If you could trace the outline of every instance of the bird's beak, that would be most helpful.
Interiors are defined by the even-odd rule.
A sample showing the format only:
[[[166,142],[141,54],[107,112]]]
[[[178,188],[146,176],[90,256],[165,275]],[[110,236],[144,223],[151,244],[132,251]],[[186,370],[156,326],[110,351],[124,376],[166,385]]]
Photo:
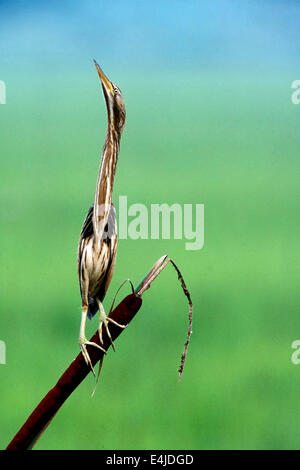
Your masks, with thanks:
[[[95,65],[104,90],[107,94],[109,96],[113,96],[114,94],[114,90],[112,85],[110,81],[104,73],[98,63],[94,60]]]

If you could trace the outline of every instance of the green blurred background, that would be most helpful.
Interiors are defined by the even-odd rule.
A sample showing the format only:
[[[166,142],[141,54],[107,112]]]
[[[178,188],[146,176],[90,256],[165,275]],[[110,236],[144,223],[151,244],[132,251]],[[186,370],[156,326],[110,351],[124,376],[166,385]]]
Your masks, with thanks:
[[[119,195],[128,195],[128,203],[205,203],[205,245],[201,251],[185,251],[185,240],[120,240],[115,274],[104,304],[107,310],[120,283],[129,276],[136,285],[158,257],[167,252],[181,268],[194,302],[193,334],[181,385],[177,382],[177,371],[187,329],[187,305],[172,267],[168,267],[145,294],[141,311],[106,358],[95,397],[91,398],[94,382],[91,374],[66,402],[40,440],[35,449],[299,449],[300,420],[299,403],[300,367],[291,363],[292,342],[300,338],[299,120],[300,106],[291,104],[291,82],[299,78],[299,5],[292,1],[279,2],[193,1],[142,2],[122,0],[109,4],[103,1],[5,2],[0,3],[0,79],[7,83],[7,105],[0,105],[1,197],[0,339],[6,342],[8,364],[0,366],[0,446],[4,448],[34,408],[78,352],[80,299],[76,269],[77,242],[85,214],[92,202],[106,126],[106,108],[92,58],[96,58],[110,78],[121,87],[127,105],[127,126],[123,136],[114,192],[115,204]],[[88,335],[96,331],[97,318],[88,324]],[[130,290],[126,286],[119,298]]]

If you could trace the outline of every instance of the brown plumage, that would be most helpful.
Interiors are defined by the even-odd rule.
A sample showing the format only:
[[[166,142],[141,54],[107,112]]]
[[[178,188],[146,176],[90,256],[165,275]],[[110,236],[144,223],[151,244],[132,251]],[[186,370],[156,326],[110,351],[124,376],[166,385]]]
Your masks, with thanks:
[[[121,136],[125,123],[125,104],[120,90],[105,75],[97,63],[95,62],[96,67],[100,78],[107,109],[108,121],[107,135],[104,145],[95,194],[94,203],[89,210],[83,225],[78,246],[78,272],[82,304],[82,315],[79,340],[80,347],[85,360],[94,372],[86,347],[87,343],[103,350],[97,343],[88,342],[85,336],[86,317],[92,318],[98,310],[100,311],[99,330],[100,341],[102,344],[102,325],[104,325],[109,336],[108,321],[112,321],[105,314],[102,303],[112,278],[116,258],[117,246],[117,234],[115,210],[112,201],[112,194]]]

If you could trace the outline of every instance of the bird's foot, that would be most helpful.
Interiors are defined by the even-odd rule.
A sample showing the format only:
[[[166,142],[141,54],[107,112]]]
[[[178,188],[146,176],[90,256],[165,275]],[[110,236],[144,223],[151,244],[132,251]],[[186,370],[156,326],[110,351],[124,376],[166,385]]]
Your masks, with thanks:
[[[106,350],[102,347],[96,343],[94,342],[89,341],[85,338],[84,337],[80,337],[79,339],[79,343],[82,354],[87,365],[88,367],[89,365],[95,377],[95,374],[96,376],[94,369],[89,355],[87,351],[86,345],[94,346],[101,350],[102,352],[106,353]]]
[[[109,329],[108,323],[110,322],[122,329],[126,328],[126,326],[120,324],[106,315],[103,308],[100,308],[100,313],[99,329],[98,330],[100,343],[103,344],[102,331],[103,324],[104,324],[106,331],[111,343],[113,350],[115,351],[114,343],[113,342]]]

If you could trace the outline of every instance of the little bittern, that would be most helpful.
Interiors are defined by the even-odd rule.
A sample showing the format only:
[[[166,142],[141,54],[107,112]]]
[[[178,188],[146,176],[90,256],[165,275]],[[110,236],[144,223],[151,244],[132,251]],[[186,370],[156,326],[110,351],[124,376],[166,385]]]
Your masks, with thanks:
[[[102,347],[95,343],[87,341],[85,334],[86,317],[92,318],[99,309],[100,314],[98,331],[100,341],[102,345],[102,325],[104,325],[113,347],[113,344],[108,326],[108,320],[123,328],[123,327],[106,316],[102,303],[112,278],[116,258],[117,246],[117,238],[115,210],[112,201],[112,194],[121,136],[125,123],[126,114],[124,101],[120,89],[107,78],[98,64],[94,61],[101,82],[107,109],[108,125],[98,177],[95,194],[94,203],[89,210],[82,228],[78,248],[78,270],[80,289],[82,301],[82,315],[81,320],[79,342],[82,353],[87,364],[94,371],[86,346],[91,345],[105,351]]]

